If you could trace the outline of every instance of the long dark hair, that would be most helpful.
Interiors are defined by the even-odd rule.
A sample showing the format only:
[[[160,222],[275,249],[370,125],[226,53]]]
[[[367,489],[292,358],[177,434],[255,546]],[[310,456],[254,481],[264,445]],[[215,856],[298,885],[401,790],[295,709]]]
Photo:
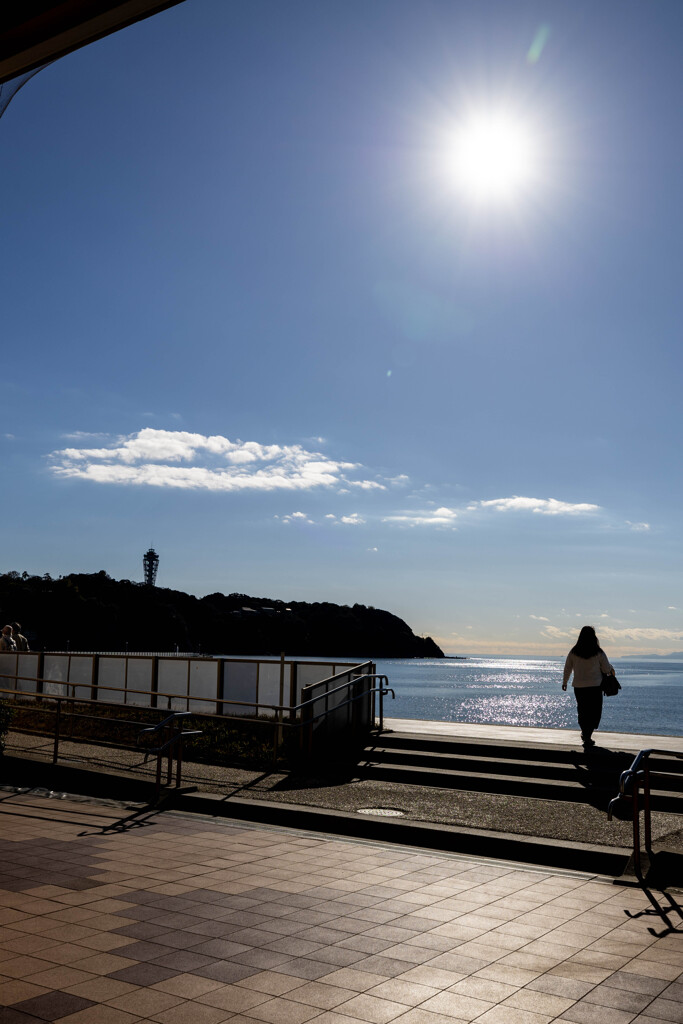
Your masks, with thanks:
[[[602,652],[597,636],[593,627],[589,626],[585,626],[581,628],[577,642],[570,652],[584,659],[590,658]]]

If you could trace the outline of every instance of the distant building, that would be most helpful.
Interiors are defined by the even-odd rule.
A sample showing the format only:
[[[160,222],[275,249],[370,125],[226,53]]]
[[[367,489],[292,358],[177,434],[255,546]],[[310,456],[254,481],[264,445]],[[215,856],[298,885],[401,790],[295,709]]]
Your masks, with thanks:
[[[155,587],[159,561],[159,556],[151,546],[145,553],[143,557],[144,580],[146,585]]]

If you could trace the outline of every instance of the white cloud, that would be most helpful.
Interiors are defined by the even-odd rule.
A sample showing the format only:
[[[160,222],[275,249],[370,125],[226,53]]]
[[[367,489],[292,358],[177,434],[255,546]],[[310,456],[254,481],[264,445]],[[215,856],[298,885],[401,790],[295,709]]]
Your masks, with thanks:
[[[651,527],[649,523],[643,522],[633,522],[626,520],[626,524],[634,531],[643,532],[649,531]]]
[[[347,525],[360,525],[365,523],[365,519],[361,517],[358,513],[352,513],[351,515],[339,517],[341,522]]]
[[[678,610],[677,606],[667,606],[667,610]]]
[[[79,441],[94,440],[106,440],[109,435],[101,432],[79,431],[75,431],[73,432],[65,433],[60,436],[65,440]]]
[[[59,477],[84,479],[103,484],[123,484],[230,492],[249,490],[271,491],[280,490],[308,490],[318,487],[339,487],[341,483],[368,489],[384,487],[371,480],[349,480],[347,475],[361,469],[356,463],[333,460],[317,452],[308,451],[299,445],[270,445],[252,441],[233,441],[221,435],[207,436],[188,432],[145,428],[132,435],[115,440],[103,447],[70,447],[51,453],[51,471]]]
[[[480,501],[468,507],[470,511],[478,508],[494,508],[500,511],[527,511],[547,515],[571,515],[585,513],[599,512],[600,506],[587,503],[571,503],[551,498],[537,498],[518,496],[511,497]]]
[[[304,522],[313,526],[314,522],[306,513],[297,511],[290,514],[279,517],[277,516],[274,518],[280,518],[282,522],[287,523],[294,521]]]
[[[609,626],[601,626],[599,633],[601,642],[612,642],[632,640],[637,641],[678,641],[683,640],[683,629],[678,630],[647,627],[629,627],[617,629]],[[576,629],[563,629],[552,626],[546,626],[543,631],[543,635],[551,639],[576,639]]]
[[[458,515],[456,510],[445,507],[441,507],[435,510],[431,510],[414,512],[405,511],[384,517],[382,521],[397,523],[410,526],[449,526],[454,527],[454,523]]]
[[[548,618],[544,616],[539,616],[532,614],[531,613],[530,618],[533,620],[546,622],[550,622]]]
[[[370,552],[376,552],[378,551],[378,547],[374,546],[376,547],[371,547],[367,549]]]

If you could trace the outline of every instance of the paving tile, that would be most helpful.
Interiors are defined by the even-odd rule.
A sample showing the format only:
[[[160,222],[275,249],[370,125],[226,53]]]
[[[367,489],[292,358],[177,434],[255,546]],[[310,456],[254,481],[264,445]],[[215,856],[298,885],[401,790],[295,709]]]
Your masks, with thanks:
[[[102,1004],[98,1004],[65,1016],[59,1020],[59,1024],[135,1024],[142,1019],[135,1015]]]
[[[43,1024],[40,1018],[35,1017],[9,1007],[2,1007],[0,1010],[0,1024]]]
[[[276,997],[253,1006],[243,1011],[243,1015],[268,1024],[303,1024],[307,1021],[319,1015],[321,1008],[294,1002],[283,997]]]
[[[260,968],[227,962],[217,961],[208,966],[196,969],[191,973],[204,978],[219,981],[225,984],[236,982],[259,973]]]
[[[249,990],[235,985],[225,985],[215,990],[196,997],[196,1001],[203,1005],[213,1006],[234,1013],[244,1013],[248,1010],[258,1005],[271,1000],[271,996],[266,993]]]
[[[648,1014],[660,1019],[673,1022],[680,1024],[683,1022],[683,1003],[679,1000],[670,1000],[661,995],[648,1005],[647,1010]]]
[[[135,965],[136,961],[130,958],[109,953],[100,953],[87,956],[77,962],[77,969],[83,971],[93,974],[102,975],[107,975],[124,968]]]
[[[575,1024],[630,1024],[634,1017],[634,1013],[620,1009],[602,1006],[594,1003],[588,1003],[580,1000],[562,1014],[562,1020],[575,1022]]]
[[[0,1007],[5,1006],[10,1006],[14,1004],[33,997],[44,994],[49,991],[46,987],[36,985],[28,981],[16,979],[0,982]]]
[[[307,984],[303,979],[293,977],[268,971],[263,971],[236,982],[238,987],[242,987],[274,996],[286,994]]]
[[[452,1016],[431,1012],[419,1007],[410,1010],[396,1019],[396,1024],[466,1024],[466,1018],[456,1018]],[[329,1024],[348,1024],[349,1018],[338,1016],[337,1021],[330,1021]],[[323,1024],[322,1018],[316,1018],[316,1024]]]
[[[650,993],[637,992],[611,986],[599,985],[586,994],[584,998],[585,1002],[597,1004],[630,1011],[635,1014],[644,1011],[653,998]]]
[[[169,1009],[151,1015],[149,1019],[160,1024],[219,1024],[228,1019],[237,1020],[234,1016],[227,1011],[217,1008],[198,1004],[194,1002],[184,1002]]]
[[[168,947],[161,944],[143,941],[131,943],[127,945],[125,955],[130,959],[138,962],[155,960],[155,959],[168,953]]]
[[[85,972],[71,967],[59,966],[52,966],[48,969],[32,975],[30,979],[32,983],[52,989],[65,989],[80,982],[91,980],[95,975],[89,972]]]
[[[139,990],[137,986],[107,977],[97,977],[89,981],[83,982],[70,987],[65,991],[96,1002],[103,1002],[129,992]]]
[[[150,986],[161,981],[169,979],[182,972],[176,971],[154,964],[145,963],[141,963],[134,966],[125,968],[115,972],[109,976],[116,980],[124,981],[137,986]]]
[[[438,988],[423,985],[414,981],[392,978],[368,990],[367,994],[376,997],[413,1006],[419,1005],[439,992]]]
[[[176,971],[185,973],[194,971],[195,969],[209,966],[217,962],[218,958],[200,954],[192,950],[174,950],[170,951],[166,949],[165,954],[156,958],[150,962],[155,965],[165,967]]]
[[[93,1005],[94,1001],[72,994],[60,991],[53,991],[13,1004],[13,1009],[46,1021],[53,1021]]]
[[[311,980],[315,980],[333,973],[335,969],[335,965],[330,964],[310,959],[302,958],[295,958],[287,961],[279,965],[273,965],[272,969],[277,972],[304,979]]]
[[[676,981],[681,973],[681,967],[636,958],[630,961],[621,968],[623,973],[639,974],[644,976],[667,981]]]
[[[380,975],[352,968],[343,968],[326,976],[325,983],[336,986],[349,989],[356,992],[364,992],[387,980],[385,977]]]
[[[447,1016],[454,1016],[464,1020],[473,1020],[491,1008],[493,1003],[489,1001],[470,996],[462,995],[448,990],[424,1002],[421,1008],[433,1012],[443,1014]]]
[[[568,998],[574,1000],[579,1000],[593,988],[593,984],[574,978],[567,978],[549,972],[533,980],[526,986],[528,990],[541,992]]]
[[[511,996],[516,990],[516,986],[474,975],[461,980],[449,987],[447,991],[459,995],[469,996],[492,1003],[497,1003]]]
[[[490,1009],[477,1018],[477,1024],[548,1024],[554,1019],[551,1015],[532,1012],[526,1009],[518,1009],[505,1005],[499,1005]]]
[[[575,1003],[575,998],[540,991],[527,988],[521,988],[501,1002],[504,1006],[539,1014],[547,1014],[552,1018],[561,1014]]]
[[[150,988],[136,990],[107,1000],[107,1004],[121,1010],[144,1017],[151,1017],[155,1014],[174,1006],[183,1001],[182,997]]]

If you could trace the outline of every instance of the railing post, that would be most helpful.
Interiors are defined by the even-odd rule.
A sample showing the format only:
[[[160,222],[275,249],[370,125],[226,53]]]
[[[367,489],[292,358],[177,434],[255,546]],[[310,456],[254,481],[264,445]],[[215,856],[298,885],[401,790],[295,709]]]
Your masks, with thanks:
[[[182,726],[181,727],[181,731],[178,738],[178,749],[176,761],[176,788],[180,788],[181,784],[183,749]]]
[[[651,854],[651,824],[650,801],[650,778],[649,759],[646,758],[644,772],[644,791],[643,796],[644,818],[644,834],[645,848],[649,857]]]
[[[641,877],[640,844],[639,802],[638,796],[639,784],[638,773],[635,772],[633,780],[633,794],[632,798],[633,808],[633,835],[634,857],[634,867],[638,876]]]
[[[61,712],[62,701],[59,697],[57,700],[57,708],[55,726],[55,731],[52,763],[56,765],[58,758],[58,753],[60,732]]]
[[[383,730],[383,706],[384,688],[384,684],[382,680],[380,680],[379,695],[379,712],[380,732],[384,731]]]
[[[172,778],[172,765],[174,748],[175,744],[174,739],[176,733],[175,724],[175,719],[170,723],[169,732],[169,738],[167,760],[167,778],[166,785],[170,786]]]

